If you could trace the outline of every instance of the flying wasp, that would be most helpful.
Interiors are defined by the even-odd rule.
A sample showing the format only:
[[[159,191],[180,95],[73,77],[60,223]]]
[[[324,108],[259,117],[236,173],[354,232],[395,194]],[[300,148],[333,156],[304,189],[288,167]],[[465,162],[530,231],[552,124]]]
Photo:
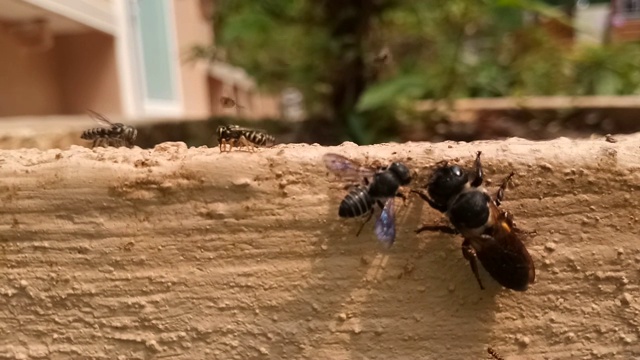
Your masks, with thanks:
[[[81,139],[93,141],[91,147],[120,147],[125,146],[129,148],[133,148],[133,143],[137,136],[137,131],[135,127],[122,124],[123,123],[113,123],[104,116],[92,110],[88,110],[89,115],[103,127],[94,128],[86,130],[81,134]]]
[[[376,205],[382,209],[375,225],[375,231],[377,239],[389,248],[395,240],[396,231],[395,226],[395,213],[394,209],[395,197],[404,197],[399,191],[399,187],[408,185],[411,181],[411,175],[409,169],[402,163],[396,161],[385,167],[365,167],[341,155],[330,153],[323,155],[323,161],[328,169],[344,179],[353,181],[356,183],[349,185],[350,191],[342,200],[337,214],[343,218],[361,217],[368,214],[367,218],[362,224],[355,236],[358,236],[367,222],[372,218]]]
[[[240,105],[235,101],[235,100],[229,97],[223,96],[221,96],[220,99],[220,103],[223,108],[231,108],[235,107],[243,109],[245,107]]]
[[[253,151],[258,147],[268,147],[273,146],[275,142],[275,138],[264,131],[240,127],[236,125],[220,125],[216,131],[220,152],[228,151],[229,152],[235,147],[239,148],[246,147]],[[226,145],[229,145],[228,150]]]
[[[447,161],[439,163],[428,181],[426,195],[422,189],[411,191],[417,194],[433,208],[445,214],[455,229],[439,226],[424,226],[416,231],[439,231],[453,234],[459,233],[463,236],[462,251],[481,289],[485,289],[478,273],[477,259],[492,277],[504,287],[524,292],[535,279],[535,271],[532,259],[521,239],[523,232],[515,227],[512,215],[500,208],[508,182],[514,176],[513,172],[504,179],[493,199],[483,187],[483,172],[480,158],[481,152],[477,152],[473,177],[470,181],[467,171],[456,165],[448,165]]]
[[[374,64],[379,66],[386,65],[390,63],[392,59],[392,55],[390,49],[386,46],[385,45],[373,58],[373,62]]]

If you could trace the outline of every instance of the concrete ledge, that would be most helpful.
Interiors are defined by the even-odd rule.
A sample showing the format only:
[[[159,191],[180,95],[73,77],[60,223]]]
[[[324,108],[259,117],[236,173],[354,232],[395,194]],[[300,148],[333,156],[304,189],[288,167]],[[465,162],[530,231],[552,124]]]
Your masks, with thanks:
[[[0,151],[0,194],[3,206],[0,215],[0,358],[97,359],[483,359],[489,344],[508,359],[627,359],[639,357],[640,264],[640,136],[619,136],[616,144],[597,140],[533,142],[513,139],[504,142],[387,144],[363,147],[348,144],[332,148],[304,145],[282,145],[253,154],[241,152],[220,155],[217,149],[187,148],[181,143],[164,143],[151,150],[95,149]],[[486,175],[496,183],[512,169],[518,173],[503,206],[514,213],[518,226],[538,233],[526,241],[537,268],[537,282],[524,294],[502,289],[482,271],[487,290],[481,292],[460,251],[461,238],[412,232],[422,223],[441,221],[442,217],[416,198],[398,210],[398,241],[386,252],[375,241],[371,222],[359,238],[354,235],[360,222],[338,220],[337,207],[343,193],[324,169],[319,156],[331,150],[361,160],[402,160],[422,174],[414,186],[425,182],[425,167],[445,158],[471,164],[476,150],[483,150]]]

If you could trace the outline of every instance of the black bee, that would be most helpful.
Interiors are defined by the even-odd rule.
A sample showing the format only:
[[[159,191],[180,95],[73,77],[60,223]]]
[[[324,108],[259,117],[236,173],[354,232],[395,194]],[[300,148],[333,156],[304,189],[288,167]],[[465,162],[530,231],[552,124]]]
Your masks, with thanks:
[[[131,148],[133,147],[133,143],[137,135],[137,130],[132,126],[128,126],[121,123],[113,123],[99,113],[89,110],[89,115],[103,127],[89,129],[84,131],[81,135],[81,138],[85,140],[93,140],[92,147],[118,147],[125,146]]]
[[[535,279],[535,271],[533,261],[521,239],[522,231],[515,227],[511,214],[499,208],[509,180],[513,177],[514,173],[505,178],[493,200],[482,186],[483,180],[483,172],[480,158],[481,152],[478,152],[475,162],[475,173],[472,181],[465,170],[456,165],[450,166],[445,162],[439,164],[429,179],[426,194],[421,190],[413,190],[433,208],[445,214],[456,230],[440,226],[425,226],[416,231],[420,232],[426,230],[453,233],[458,232],[465,238],[462,247],[463,256],[467,259],[480,287],[484,289],[479,276],[476,260],[477,258],[493,278],[504,287],[524,292]]]
[[[339,217],[348,218],[359,217],[368,213],[368,216],[358,231],[356,237],[360,233],[365,224],[370,220],[373,215],[376,203],[382,209],[381,213],[375,224],[375,232],[379,240],[388,247],[392,245],[395,239],[395,225],[394,202],[395,197],[405,197],[398,192],[400,186],[407,186],[411,181],[411,175],[409,170],[403,163],[395,162],[386,167],[364,167],[345,157],[337,154],[329,153],[323,156],[326,167],[343,178],[359,182],[364,182],[356,185],[350,185],[351,189],[341,202],[338,213]]]
[[[257,130],[245,128],[242,128],[236,125],[223,125],[218,127],[216,131],[220,152],[226,151],[230,152],[233,147],[248,147],[250,151],[254,151],[256,147],[265,147],[272,146],[275,142],[275,138],[272,136],[261,130]],[[230,147],[226,150],[227,143]]]

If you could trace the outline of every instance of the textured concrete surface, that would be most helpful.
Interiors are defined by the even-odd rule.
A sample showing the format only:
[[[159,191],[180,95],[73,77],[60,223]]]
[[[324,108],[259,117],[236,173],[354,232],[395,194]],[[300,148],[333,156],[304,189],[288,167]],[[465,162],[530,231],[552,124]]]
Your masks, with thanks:
[[[216,148],[187,148],[181,143],[163,143],[152,150],[126,149],[13,150],[0,152],[0,343],[1,359],[487,359],[486,346],[492,346],[507,359],[630,359],[640,357],[640,270],[640,135],[620,136],[616,144],[600,139],[577,141],[562,139],[539,143],[513,139],[503,142],[386,144],[361,148],[350,144],[332,148],[304,145],[282,145],[254,153],[238,152],[220,154]],[[337,207],[345,191],[324,168],[320,156],[330,150],[364,162],[402,160],[421,175],[411,186],[423,186],[430,165],[447,158],[470,166],[476,150],[482,150],[486,176],[495,185],[513,169],[517,174],[502,206],[513,213],[520,228],[537,232],[525,240],[537,268],[537,280],[525,294],[502,289],[481,271],[487,289],[481,292],[459,249],[462,239],[454,236],[413,232],[422,223],[442,223],[443,217],[416,197],[398,209],[398,241],[386,251],[375,240],[372,221],[357,238],[358,220],[338,220]]]

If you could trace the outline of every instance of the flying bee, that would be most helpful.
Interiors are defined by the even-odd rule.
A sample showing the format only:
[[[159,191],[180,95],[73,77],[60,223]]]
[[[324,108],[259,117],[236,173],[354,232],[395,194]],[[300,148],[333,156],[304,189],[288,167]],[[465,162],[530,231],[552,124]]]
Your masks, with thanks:
[[[488,347],[487,350],[488,354],[492,356],[495,360],[505,360],[504,358],[500,356],[498,352],[493,349],[492,347]]]
[[[244,106],[239,105],[235,100],[229,97],[223,96],[221,96],[220,101],[221,106],[224,108],[231,108],[235,107],[240,108],[244,108]]]
[[[120,147],[125,146],[131,148],[133,147],[133,143],[137,135],[137,131],[135,127],[125,125],[121,123],[113,123],[104,116],[92,110],[88,110],[89,114],[95,121],[99,123],[102,127],[94,128],[86,130],[81,134],[81,138],[85,140],[92,140],[92,147]]]
[[[385,167],[364,167],[345,157],[337,154],[327,153],[323,157],[326,167],[331,171],[346,180],[359,181],[354,185],[350,185],[351,189],[341,202],[338,212],[339,216],[343,218],[361,217],[368,214],[367,218],[362,224],[355,236],[358,236],[366,223],[372,218],[376,204],[382,209],[375,225],[375,232],[377,237],[386,247],[390,247],[394,242],[396,233],[394,203],[396,197],[405,197],[398,191],[401,186],[407,186],[411,181],[411,173],[404,163],[394,162]]]
[[[535,279],[535,271],[532,259],[521,239],[523,232],[515,227],[511,214],[499,208],[509,181],[514,176],[513,172],[505,178],[493,199],[483,187],[483,172],[480,158],[481,152],[477,152],[475,163],[474,176],[472,180],[464,169],[456,165],[449,166],[447,162],[440,162],[431,175],[427,185],[427,195],[422,189],[411,191],[417,194],[433,208],[445,214],[455,229],[439,226],[424,226],[416,231],[420,232],[425,230],[452,233],[459,233],[463,236],[462,251],[481,289],[484,289],[477,268],[477,259],[494,279],[504,287],[524,292]]]
[[[378,66],[385,65],[390,63],[392,59],[392,55],[390,49],[386,46],[385,45],[373,58],[373,63]]]
[[[246,147],[250,149],[250,151],[255,151],[255,147],[268,147],[273,146],[275,142],[275,138],[264,131],[240,127],[236,125],[220,125],[216,131],[220,152],[228,151],[229,153],[233,147]],[[230,145],[227,151],[226,145]]]

